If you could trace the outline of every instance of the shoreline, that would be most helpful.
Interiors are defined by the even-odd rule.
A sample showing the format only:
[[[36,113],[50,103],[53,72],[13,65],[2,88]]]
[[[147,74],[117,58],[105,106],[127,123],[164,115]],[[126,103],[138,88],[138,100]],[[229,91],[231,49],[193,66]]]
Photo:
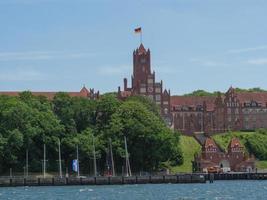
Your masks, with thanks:
[[[86,185],[109,185],[144,184],[182,184],[189,183],[187,184],[198,183],[204,183],[208,182],[213,183],[213,181],[222,180],[267,180],[267,173],[227,173],[213,174],[195,173],[190,174],[165,175],[151,176],[136,176],[126,177],[122,176],[110,177],[83,177],[79,178],[79,177],[60,178],[56,177],[48,178],[25,178],[21,177],[7,178],[0,178],[0,187],[8,187],[31,186],[63,186]]]

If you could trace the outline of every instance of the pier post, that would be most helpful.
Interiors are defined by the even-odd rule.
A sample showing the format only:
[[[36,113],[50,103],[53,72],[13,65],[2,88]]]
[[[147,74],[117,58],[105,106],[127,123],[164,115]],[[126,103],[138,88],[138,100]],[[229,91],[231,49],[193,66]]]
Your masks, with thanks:
[[[138,184],[138,177],[136,175],[135,179],[135,183]]]
[[[163,183],[165,183],[165,175],[163,175]]]
[[[65,180],[65,184],[68,185],[68,177],[66,177]]]
[[[212,183],[214,182],[214,175],[215,174],[211,173],[209,175],[209,182]]]
[[[149,177],[149,183],[151,183],[151,174]]]
[[[54,187],[54,176],[52,179],[52,184]]]
[[[23,180],[23,185],[26,186],[26,182],[27,182],[25,177]]]
[[[9,182],[10,186],[12,186],[12,183],[13,181],[11,177]]]
[[[37,182],[38,180],[38,186],[40,186],[40,178],[38,178]]]
[[[124,184],[124,176],[122,176],[121,179],[121,183]]]
[[[83,185],[83,182],[81,176],[80,179],[80,185]]]
[[[109,175],[108,179],[108,183],[110,186],[111,182],[111,177]]]

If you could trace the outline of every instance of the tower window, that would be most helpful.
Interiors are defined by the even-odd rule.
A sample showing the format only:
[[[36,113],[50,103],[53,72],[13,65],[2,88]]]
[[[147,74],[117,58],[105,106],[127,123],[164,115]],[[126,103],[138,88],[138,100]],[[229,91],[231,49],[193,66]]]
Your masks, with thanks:
[[[141,61],[142,64],[146,63],[146,59],[144,58],[142,58]]]

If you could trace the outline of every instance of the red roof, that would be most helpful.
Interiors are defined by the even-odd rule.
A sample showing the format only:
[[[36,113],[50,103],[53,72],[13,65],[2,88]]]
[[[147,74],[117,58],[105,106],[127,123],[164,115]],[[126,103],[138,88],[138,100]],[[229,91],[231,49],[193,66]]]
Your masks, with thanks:
[[[128,97],[132,95],[132,92],[130,91],[121,91],[120,94],[121,97],[124,98]]]
[[[210,138],[207,138],[205,141],[204,147],[206,148],[204,149],[211,148],[217,148],[217,146],[214,141]]]
[[[244,102],[256,101],[256,102],[264,104],[263,106],[266,105],[267,101],[267,92],[238,92],[240,93],[236,93],[237,97],[242,105],[243,104],[246,103]]]
[[[171,96],[171,105],[172,107],[177,106],[190,106],[195,107],[199,105],[201,105],[203,106],[204,101],[206,102],[207,110],[210,111],[214,110],[214,108],[215,104],[214,104],[216,97],[214,96],[207,96],[203,97],[195,96]]]
[[[232,138],[230,143],[229,146],[231,148],[237,148],[242,147],[242,146],[238,138]]]
[[[85,87],[83,87],[80,92],[66,92],[69,96],[74,97],[88,97],[90,93]],[[54,96],[59,92],[32,92],[31,91],[32,95],[37,96],[44,96],[51,100],[52,98],[53,100]],[[18,95],[22,92],[14,91],[3,91],[1,92],[0,90],[0,95],[15,96],[20,96]]]

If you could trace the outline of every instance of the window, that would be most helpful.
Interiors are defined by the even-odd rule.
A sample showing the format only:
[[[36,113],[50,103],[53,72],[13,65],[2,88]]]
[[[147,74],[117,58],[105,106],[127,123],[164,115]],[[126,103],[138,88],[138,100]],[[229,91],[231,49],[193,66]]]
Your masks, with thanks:
[[[164,101],[163,103],[164,105],[168,105],[170,103],[168,101]]]
[[[166,114],[168,114],[168,109],[166,107],[164,110],[165,115]]]
[[[149,79],[147,80],[148,84],[153,84],[154,80],[153,82],[153,79]]]
[[[142,58],[141,61],[142,64],[146,63],[146,59],[144,58]]]
[[[161,93],[161,88],[157,87],[156,89],[155,87],[155,92],[157,93]]]
[[[152,100],[154,100],[153,95],[148,95],[148,97]]]
[[[140,88],[140,93],[146,93],[146,88]]]
[[[161,95],[156,95],[156,101],[161,101]]]

